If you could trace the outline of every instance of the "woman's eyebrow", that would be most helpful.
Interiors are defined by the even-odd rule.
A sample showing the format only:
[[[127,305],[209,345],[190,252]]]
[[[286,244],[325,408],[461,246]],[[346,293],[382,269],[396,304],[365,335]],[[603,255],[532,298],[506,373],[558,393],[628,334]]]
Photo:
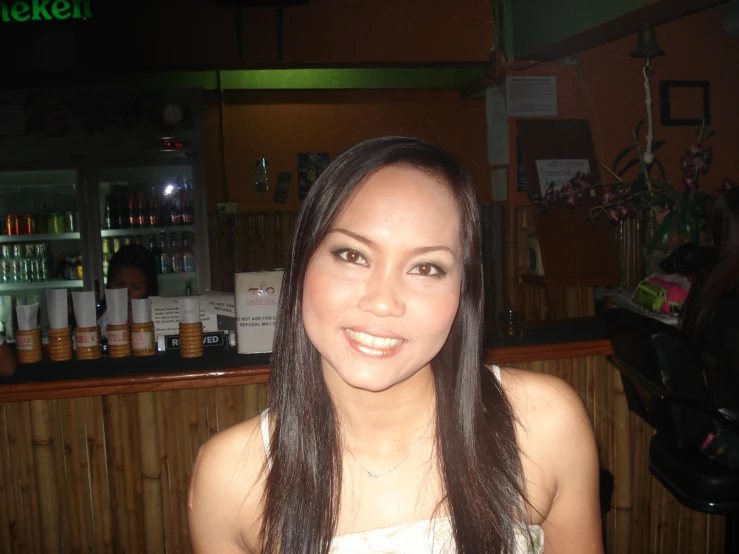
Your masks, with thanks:
[[[376,247],[376,243],[370,239],[361,235],[343,228],[333,228],[328,232],[331,233],[336,232],[344,234],[356,240],[365,244],[371,248]],[[411,249],[410,252],[415,255],[436,251],[447,251],[453,255],[456,259],[456,253],[449,247],[445,245],[434,245],[430,246],[424,246]]]

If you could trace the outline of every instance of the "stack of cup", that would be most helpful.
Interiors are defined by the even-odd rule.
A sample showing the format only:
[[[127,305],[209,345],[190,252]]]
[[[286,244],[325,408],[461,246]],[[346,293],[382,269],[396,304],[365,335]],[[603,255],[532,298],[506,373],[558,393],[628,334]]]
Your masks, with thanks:
[[[110,358],[116,358],[127,357],[131,355],[131,345],[128,318],[128,288],[120,289],[106,289],[106,297],[108,320],[107,332],[108,348],[108,353]]]
[[[95,296],[93,292],[88,291],[86,292],[72,292],[73,305],[77,324],[75,331],[75,338],[77,357],[78,360],[91,360],[101,358],[102,354],[99,325],[97,325]]]
[[[16,309],[18,324],[18,329],[15,334],[16,339],[17,359],[18,363],[35,363],[42,360],[40,330],[38,326],[38,304],[34,304],[23,306],[17,306]]]
[[[66,289],[51,289],[46,291],[46,294],[50,327],[48,332],[49,340],[49,356],[52,361],[68,361],[72,359],[72,347],[71,334],[68,321],[68,298]]]
[[[200,310],[198,298],[187,297],[182,300],[180,311],[179,338],[180,353],[183,358],[195,358],[203,355],[203,331],[202,324],[200,320]]]
[[[131,300],[133,322],[131,326],[131,338],[132,352],[134,356],[150,356],[156,353],[155,335],[154,326],[151,315],[151,299],[135,299]]]

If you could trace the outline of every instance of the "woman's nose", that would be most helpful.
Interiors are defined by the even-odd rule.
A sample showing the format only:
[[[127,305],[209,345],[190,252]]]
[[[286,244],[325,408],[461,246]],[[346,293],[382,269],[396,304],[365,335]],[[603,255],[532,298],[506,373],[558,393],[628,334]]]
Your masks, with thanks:
[[[374,271],[365,284],[364,290],[359,299],[359,308],[380,317],[402,316],[405,312],[405,302],[403,298],[403,292],[402,279],[396,278],[388,271]]]

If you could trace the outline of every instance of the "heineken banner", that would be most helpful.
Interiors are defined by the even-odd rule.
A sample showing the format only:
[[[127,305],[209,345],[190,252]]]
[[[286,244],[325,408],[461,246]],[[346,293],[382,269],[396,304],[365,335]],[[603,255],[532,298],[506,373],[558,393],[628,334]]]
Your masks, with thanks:
[[[84,20],[92,18],[91,0],[0,0],[0,23],[18,23],[47,21]]]

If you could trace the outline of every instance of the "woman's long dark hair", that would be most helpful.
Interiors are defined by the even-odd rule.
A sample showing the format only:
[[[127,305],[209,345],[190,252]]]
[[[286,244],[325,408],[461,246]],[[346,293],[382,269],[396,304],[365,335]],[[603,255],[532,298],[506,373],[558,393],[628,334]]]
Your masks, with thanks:
[[[431,363],[436,393],[436,446],[445,494],[444,502],[452,521],[457,550],[460,554],[513,553],[515,529],[525,529],[522,471],[511,409],[497,380],[482,366],[483,294],[479,216],[472,179],[456,160],[433,145],[414,138],[386,137],[366,141],[343,153],[331,163],[312,188],[297,219],[284,275],[271,366],[271,406],[275,424],[271,436],[272,467],[266,481],[262,535],[266,554],[327,554],[337,526],[342,476],[342,449],[335,408],[322,374],[320,356],[306,334],[302,319],[302,299],[306,272],[311,259],[337,217],[355,192],[373,174],[384,167],[402,165],[424,171],[446,183],[459,208],[464,252],[460,305],[447,341]]]
[[[714,207],[711,225],[714,249],[712,261],[709,265],[699,276],[693,285],[681,315],[683,331],[698,345],[702,342],[711,324],[712,318],[723,295],[739,288],[739,188],[731,188],[717,199]]]
[[[158,296],[158,275],[155,256],[149,250],[142,246],[137,244],[130,244],[122,247],[114,254],[110,261],[108,268],[108,283],[112,279],[118,269],[125,267],[131,267],[139,270],[146,276],[147,284],[147,296]]]

